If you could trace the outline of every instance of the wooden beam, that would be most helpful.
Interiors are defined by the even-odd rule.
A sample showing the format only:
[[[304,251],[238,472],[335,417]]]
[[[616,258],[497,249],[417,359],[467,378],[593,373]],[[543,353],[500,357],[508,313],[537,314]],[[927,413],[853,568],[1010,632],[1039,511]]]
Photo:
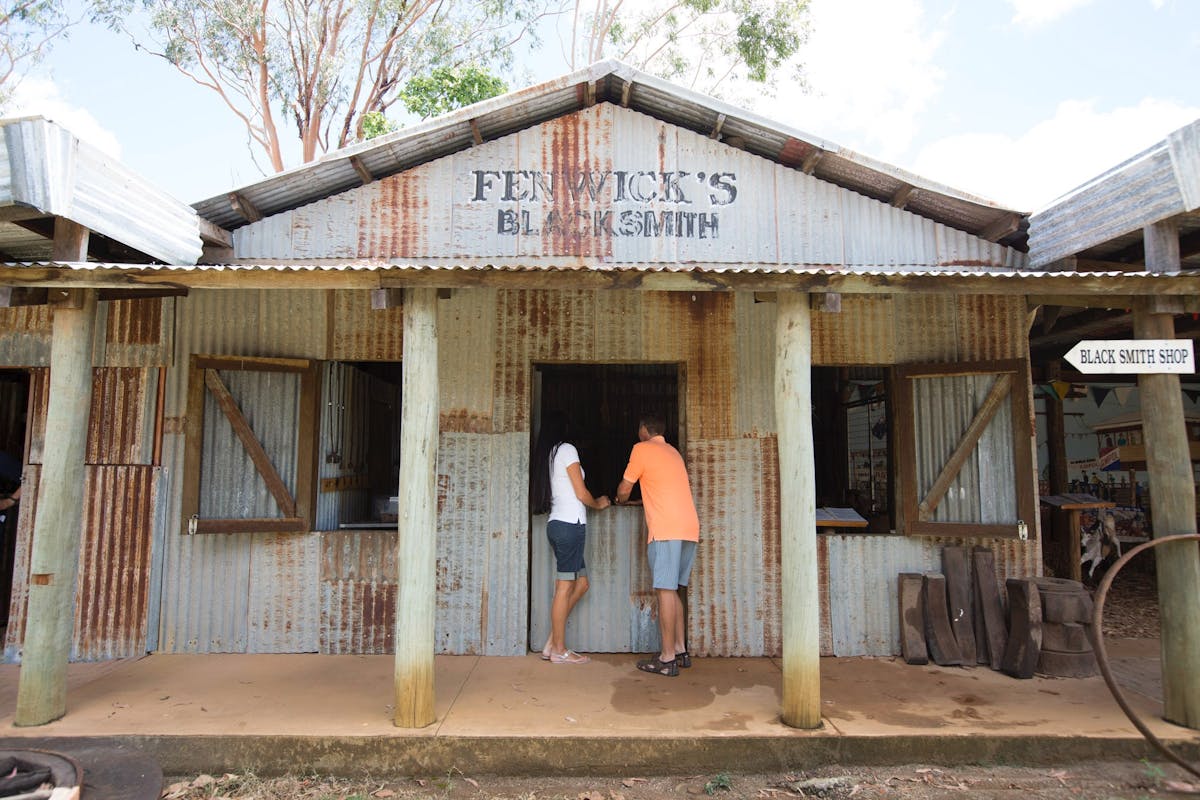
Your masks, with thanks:
[[[236,402],[226,387],[215,369],[205,369],[205,384],[213,395],[251,459],[284,517],[294,517],[296,513],[295,501],[287,487],[242,413]]]
[[[89,232],[87,228],[66,218],[59,217],[54,220],[54,229],[51,256],[51,261],[78,263],[86,262],[89,242]]]
[[[1200,554],[1194,542],[1181,542],[1155,548],[1161,637],[1163,701],[1164,719],[1186,727],[1200,729],[1200,653],[1200,580]],[[1151,495],[1153,536],[1196,533],[1196,487],[1189,453],[1179,374],[1147,374],[1138,376]],[[1173,220],[1144,228],[1147,266],[1154,271],[1177,272],[1180,268],[1178,229]],[[1134,335],[1140,339],[1175,339],[1174,317],[1150,312],[1148,303],[1139,303],[1134,310]]]
[[[917,190],[911,185],[905,184],[895,191],[890,200],[891,205],[899,209],[903,209]]]
[[[202,217],[198,218],[200,236],[203,243],[223,248],[229,249],[233,248],[232,236],[231,232],[217,225]]]
[[[814,149],[804,158],[801,164],[801,171],[806,174],[812,175],[824,154],[824,150]]]
[[[587,81],[584,86],[584,103],[585,107],[595,106],[597,94],[597,81],[593,79]]]
[[[953,452],[934,481],[927,495],[918,505],[918,520],[929,520],[976,446],[980,438],[999,410],[1002,403],[1008,396],[1012,388],[1012,377],[1010,373],[998,374],[991,389]]]
[[[1045,399],[1048,458],[1048,480],[1050,494],[1064,494],[1069,487],[1064,408],[1061,400],[1056,397]],[[1047,364],[1048,380],[1057,380],[1060,375],[1061,362],[1054,361]]]
[[[1042,295],[1031,295],[1027,298],[1029,306],[1039,306],[1059,308],[1067,307],[1076,308],[1127,309],[1131,308],[1133,303],[1133,295],[1125,294],[1068,294]]]
[[[360,157],[356,155],[352,155],[347,158],[350,164],[358,175],[363,185],[366,185],[374,181],[374,176],[362,161]]]
[[[475,146],[481,145],[484,140],[476,118],[470,118],[469,123],[473,142]]]
[[[259,210],[244,196],[236,192],[231,192],[228,196],[231,206],[235,212],[242,216],[248,223],[253,223],[261,220],[263,216]]]
[[[394,720],[397,727],[421,728],[435,721],[434,696],[437,494],[436,472],[439,418],[437,301],[435,288],[406,290],[404,299],[400,462],[398,495],[401,514],[398,525],[397,562],[399,571],[396,598],[394,679],[395,693]]]
[[[709,135],[709,138],[714,140],[718,139],[727,117],[725,113],[719,113],[712,129]]]
[[[371,290],[371,310],[385,310],[403,307],[403,289],[375,289]]]
[[[803,293],[782,293],[778,296],[775,335],[775,391],[780,509],[782,612],[782,722],[793,727],[811,729],[821,726],[820,655],[820,611],[817,562],[815,460],[813,439],[811,373],[812,363],[810,299]]]
[[[623,108],[628,108],[631,93],[633,85],[633,81],[623,81],[621,90],[620,105]]]
[[[43,725],[62,717],[66,710],[67,667],[73,638],[75,597],[83,515],[86,446],[92,393],[92,358],[97,305],[95,292],[88,291],[81,309],[56,308],[52,321],[49,399],[46,415],[45,437],[29,570],[41,578],[29,584],[26,611],[26,621],[14,724],[21,726]],[[86,232],[78,246],[86,251]]]
[[[1022,217],[1016,214],[1004,214],[992,222],[979,233],[979,237],[987,241],[996,242],[1019,229]]]

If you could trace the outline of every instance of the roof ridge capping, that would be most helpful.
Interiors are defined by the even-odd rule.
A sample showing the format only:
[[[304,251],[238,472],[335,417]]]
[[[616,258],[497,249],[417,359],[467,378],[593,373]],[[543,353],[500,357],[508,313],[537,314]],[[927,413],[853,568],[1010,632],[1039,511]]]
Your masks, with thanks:
[[[1023,249],[1027,213],[936,182],[731,104],[642,71],[616,59],[603,60],[542,83],[512,91],[387,134],[326,153],[318,159],[194,204],[200,215],[225,228],[236,228],[258,217],[286,211],[488,141],[606,100],[707,136],[718,131],[743,139],[745,151],[810,174],[817,178],[983,238]],[[713,127],[702,129],[694,120],[700,115]]]

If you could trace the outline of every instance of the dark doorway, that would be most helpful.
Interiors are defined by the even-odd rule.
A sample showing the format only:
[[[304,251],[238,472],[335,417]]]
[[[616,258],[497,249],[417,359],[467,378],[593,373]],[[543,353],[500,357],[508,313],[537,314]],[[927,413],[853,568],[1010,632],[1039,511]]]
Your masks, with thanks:
[[[27,454],[26,428],[29,391],[29,373],[21,370],[0,370],[0,497],[6,498],[20,487]],[[0,511],[0,628],[7,627],[11,597],[18,517],[21,507],[19,503]]]
[[[540,386],[540,397],[535,406],[533,438],[535,442],[542,411],[563,410],[570,422],[571,437],[578,450],[585,473],[585,483],[592,494],[613,496],[622,477],[632,446],[638,442],[638,418],[645,412],[657,412],[665,418],[667,441],[681,450],[679,410],[679,366],[674,364],[544,364],[535,366],[535,386]]]

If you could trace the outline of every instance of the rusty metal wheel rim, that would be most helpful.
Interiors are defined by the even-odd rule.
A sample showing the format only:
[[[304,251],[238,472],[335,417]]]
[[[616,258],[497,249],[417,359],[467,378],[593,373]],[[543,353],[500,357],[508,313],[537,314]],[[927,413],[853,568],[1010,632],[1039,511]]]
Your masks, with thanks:
[[[1200,534],[1178,534],[1149,540],[1135,547],[1120,557],[1105,574],[1097,590],[1092,621],[1097,662],[1104,680],[1117,703],[1134,726],[1156,749],[1170,760],[1192,774],[1200,778],[1200,770],[1188,763],[1172,751],[1154,735],[1132,709],[1114,678],[1109,665],[1104,640],[1102,624],[1104,603],[1109,589],[1119,571],[1135,556],[1145,550],[1168,542],[1200,541]]]

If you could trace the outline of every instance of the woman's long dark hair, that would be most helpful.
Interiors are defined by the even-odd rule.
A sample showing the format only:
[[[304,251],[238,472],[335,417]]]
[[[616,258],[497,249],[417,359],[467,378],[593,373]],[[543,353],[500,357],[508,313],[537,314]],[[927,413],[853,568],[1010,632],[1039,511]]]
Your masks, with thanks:
[[[562,442],[566,441],[569,426],[566,415],[560,411],[551,411],[543,415],[539,435],[531,456],[529,497],[531,514],[544,514],[549,512],[551,505],[550,462],[552,453]]]

